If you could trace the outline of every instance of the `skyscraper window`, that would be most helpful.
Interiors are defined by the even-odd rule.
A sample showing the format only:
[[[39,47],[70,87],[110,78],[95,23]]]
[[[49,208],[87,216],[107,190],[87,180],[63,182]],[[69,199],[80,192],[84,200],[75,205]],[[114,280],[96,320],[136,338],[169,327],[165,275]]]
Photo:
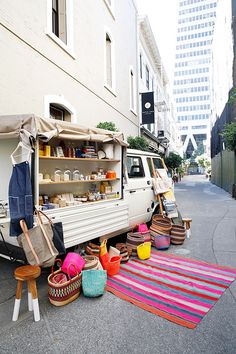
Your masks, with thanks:
[[[208,122],[211,110],[211,90],[210,92],[211,82],[210,70],[212,63],[212,40],[214,32],[214,26],[216,14],[217,0],[210,0],[206,1],[200,0],[179,0],[178,26],[177,30],[176,43],[175,69],[174,76],[175,76],[173,92],[176,104],[177,119],[180,123],[180,129],[183,127],[189,127],[188,135],[182,136],[182,140],[184,144],[184,151],[190,157],[194,150],[201,144],[208,140],[209,135],[207,122]],[[198,125],[194,125],[194,136],[191,132],[192,121],[198,120]]]

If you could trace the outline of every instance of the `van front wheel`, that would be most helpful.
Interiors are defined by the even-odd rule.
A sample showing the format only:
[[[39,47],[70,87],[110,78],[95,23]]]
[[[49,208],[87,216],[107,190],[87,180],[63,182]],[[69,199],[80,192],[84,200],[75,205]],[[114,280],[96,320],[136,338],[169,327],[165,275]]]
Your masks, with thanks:
[[[152,221],[152,217],[155,215],[160,214],[160,208],[159,204],[158,204],[152,214],[151,218],[147,223],[148,228],[150,228]]]

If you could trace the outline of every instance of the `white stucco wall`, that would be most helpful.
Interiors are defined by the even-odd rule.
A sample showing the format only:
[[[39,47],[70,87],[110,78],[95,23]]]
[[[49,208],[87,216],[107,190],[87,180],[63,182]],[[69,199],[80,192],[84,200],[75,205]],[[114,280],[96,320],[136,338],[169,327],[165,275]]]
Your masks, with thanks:
[[[169,146],[170,150],[177,151],[177,136],[174,112],[172,105],[171,91],[169,86],[165,81],[167,78],[165,73],[164,64],[158,50],[158,43],[156,43],[153,35],[151,32],[150,24],[147,18],[140,17],[139,22],[139,38],[138,45],[139,51],[138,55],[139,63],[139,92],[143,92],[154,91],[155,113],[155,124],[152,124],[151,131],[157,138],[158,130],[165,130],[165,136],[169,141]],[[146,84],[146,65],[149,67],[150,86],[148,91]],[[140,76],[140,52],[142,56],[142,79]],[[141,121],[141,96],[140,98],[140,123]],[[163,100],[166,104],[166,106],[159,105]],[[152,86],[152,78],[153,80],[153,89]],[[166,110],[167,107],[171,110]]]
[[[119,129],[127,135],[137,135],[139,123],[137,115],[130,111],[129,70],[131,65],[136,75],[137,69],[137,35],[136,28],[137,14],[133,0],[114,1],[113,17],[104,0],[73,1],[73,49],[69,54],[47,35],[47,1],[29,0],[16,1],[10,0],[0,0],[0,48],[1,58],[0,75],[1,79],[0,92],[0,114],[34,113],[40,116],[45,116],[45,100],[48,95],[60,96],[64,102],[68,102],[73,112],[73,120],[81,124],[94,126],[101,121],[113,121]],[[105,79],[104,65],[105,55],[105,30],[110,31],[114,40],[115,77],[116,81],[115,95],[104,87]]]

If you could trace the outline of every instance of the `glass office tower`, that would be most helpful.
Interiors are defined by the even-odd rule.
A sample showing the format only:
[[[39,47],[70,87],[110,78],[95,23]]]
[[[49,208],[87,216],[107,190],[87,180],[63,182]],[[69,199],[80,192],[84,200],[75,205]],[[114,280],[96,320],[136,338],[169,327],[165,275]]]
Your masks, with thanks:
[[[187,158],[191,157],[193,152],[197,150],[199,154],[204,152],[210,155],[210,130],[211,98],[212,90],[211,86],[212,44],[216,14],[217,0],[179,0],[179,6],[175,58],[174,80],[173,85],[173,91],[177,113],[177,119],[180,125],[180,133],[184,152]]]

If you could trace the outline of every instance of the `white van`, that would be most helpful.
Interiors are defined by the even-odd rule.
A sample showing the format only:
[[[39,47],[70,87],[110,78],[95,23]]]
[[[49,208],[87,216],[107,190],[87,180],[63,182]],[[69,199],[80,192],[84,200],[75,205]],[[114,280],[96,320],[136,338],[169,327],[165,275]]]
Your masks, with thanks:
[[[33,170],[35,206],[40,205],[39,200],[42,195],[59,195],[63,194],[74,195],[80,192],[84,194],[88,186],[101,185],[101,180],[94,180],[84,178],[96,170],[111,170],[115,177],[105,179],[110,185],[113,193],[106,195],[102,200],[77,204],[72,202],[64,207],[53,209],[45,210],[46,214],[55,221],[62,221],[63,225],[65,246],[68,248],[99,237],[112,237],[128,231],[138,224],[150,221],[153,214],[158,212],[158,203],[154,194],[152,179],[153,174],[152,166],[168,179],[166,169],[160,156],[156,154],[137,150],[127,149],[119,135],[99,129],[89,129],[89,134],[82,129],[82,138],[77,134],[80,128],[75,125],[67,127],[68,123],[45,120],[37,118],[36,123],[33,119],[33,130],[35,130],[34,124],[37,124],[38,131],[35,142],[35,152]],[[47,137],[50,131],[57,134],[49,141],[52,147],[56,145],[59,132],[60,138],[72,145],[79,139],[93,141],[98,150],[107,147],[108,142],[112,147],[112,156],[106,159],[77,157],[40,156],[39,149],[39,136],[45,135],[45,124],[47,124]],[[0,122],[0,138],[5,137],[0,140],[0,165],[5,167],[0,170],[0,199],[7,199],[7,190],[12,168],[11,164],[10,155],[18,143],[20,137],[13,138],[1,131],[1,119]],[[47,175],[51,176],[56,168],[72,170],[74,167],[83,172],[83,180],[58,182],[51,180],[46,182],[38,178],[47,170]],[[16,237],[9,237],[9,217],[0,218],[0,223],[4,225],[3,234],[7,244],[18,246]],[[0,239],[0,253],[4,253],[4,246]],[[7,130],[10,124],[8,119]],[[51,125],[48,129],[49,121]],[[103,137],[101,142],[101,133]]]
[[[163,177],[164,174],[168,179],[166,169],[160,156],[156,154],[137,150],[127,149],[127,167],[126,171],[127,183],[124,182],[124,197],[129,206],[129,226],[132,227],[141,223],[150,221],[153,214],[157,212],[159,207],[153,190],[152,179],[154,174],[152,170],[153,164]]]

